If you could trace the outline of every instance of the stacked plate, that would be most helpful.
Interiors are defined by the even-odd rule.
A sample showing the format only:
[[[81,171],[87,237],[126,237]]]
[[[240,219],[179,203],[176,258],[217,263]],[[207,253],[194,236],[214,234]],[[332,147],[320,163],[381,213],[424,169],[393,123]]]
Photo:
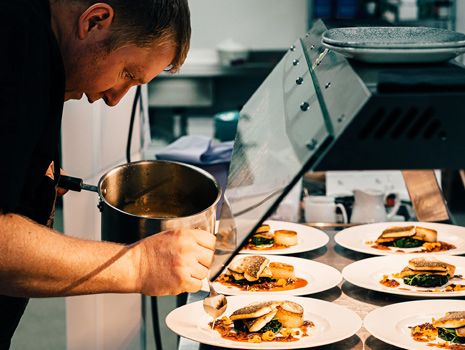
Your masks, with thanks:
[[[443,29],[423,27],[354,27],[350,28],[337,28],[326,31],[322,37],[322,44],[327,48],[342,54],[347,57],[371,63],[427,63],[447,61],[465,53],[465,34],[455,32]]]

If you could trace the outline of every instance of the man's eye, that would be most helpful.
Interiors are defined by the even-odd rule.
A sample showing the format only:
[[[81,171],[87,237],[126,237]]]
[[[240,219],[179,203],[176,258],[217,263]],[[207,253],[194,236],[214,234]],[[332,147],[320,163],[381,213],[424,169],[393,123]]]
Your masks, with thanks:
[[[171,63],[170,65],[163,69],[163,71],[168,72],[169,72],[173,69],[173,65]]]
[[[127,79],[134,80],[134,76],[129,72],[128,71],[124,71],[124,78]]]

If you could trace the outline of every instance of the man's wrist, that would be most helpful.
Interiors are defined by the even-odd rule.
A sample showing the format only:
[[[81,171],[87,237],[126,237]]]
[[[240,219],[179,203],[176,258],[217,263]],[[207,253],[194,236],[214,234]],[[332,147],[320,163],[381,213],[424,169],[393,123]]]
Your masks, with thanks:
[[[131,266],[130,274],[129,278],[131,282],[131,292],[136,293],[142,293],[143,270],[144,271],[143,265],[143,261],[145,254],[145,248],[143,243],[138,242],[132,245],[131,245],[129,249]]]

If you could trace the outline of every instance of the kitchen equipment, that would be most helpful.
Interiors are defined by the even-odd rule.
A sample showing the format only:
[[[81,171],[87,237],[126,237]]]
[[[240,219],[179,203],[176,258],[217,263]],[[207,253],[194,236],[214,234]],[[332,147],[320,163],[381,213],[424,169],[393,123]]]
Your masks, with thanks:
[[[344,206],[339,203],[335,204],[335,198],[328,196],[305,196],[303,202],[304,200],[304,205],[305,221],[311,223],[338,223],[336,209],[338,207],[342,214],[344,224],[348,223],[348,219],[346,210]]]
[[[237,125],[239,118],[239,111],[230,111],[226,112],[216,113],[213,118],[214,128],[214,137],[223,142],[226,141],[233,141],[235,137],[237,129]]]
[[[111,170],[101,177],[97,187],[83,184],[81,179],[62,176],[58,186],[74,190],[84,189],[93,191],[97,190],[99,195],[99,206],[102,216],[102,239],[127,244],[133,243],[151,234],[170,229],[191,228],[202,229],[214,233],[216,208],[221,192],[214,178],[207,172],[192,166],[175,162],[146,160],[121,165]]]
[[[384,222],[393,217],[397,212],[401,203],[398,195],[395,195],[395,203],[389,212],[386,212],[385,204],[386,202],[386,197],[393,194],[386,194],[380,190],[370,189],[360,190],[362,189],[357,189],[353,191],[354,193],[354,202],[350,222],[353,223],[363,223]]]
[[[347,170],[458,169],[464,168],[465,140],[463,134],[465,119],[456,117],[465,114],[465,68],[453,61],[442,64],[404,65],[371,65],[351,60],[323,46],[321,39],[327,28],[322,21],[317,21],[310,31],[292,45],[275,68],[241,110],[224,203],[222,208],[212,278],[216,278],[249,237],[276,209],[281,201],[307,171]]]
[[[241,64],[245,63],[249,57],[249,50],[244,46],[240,43],[230,38],[220,43],[217,48],[218,55],[220,63],[225,66],[229,66]]]

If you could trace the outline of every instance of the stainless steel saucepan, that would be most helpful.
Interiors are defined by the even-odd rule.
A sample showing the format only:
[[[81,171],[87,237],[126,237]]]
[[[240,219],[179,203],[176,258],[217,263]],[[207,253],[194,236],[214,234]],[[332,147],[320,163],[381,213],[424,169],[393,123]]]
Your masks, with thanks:
[[[58,186],[76,191],[87,190],[98,192],[99,198],[99,206],[102,216],[101,221],[102,239],[122,243],[132,243],[152,234],[169,229],[190,228],[202,229],[214,233],[215,225],[217,204],[221,195],[221,191],[214,177],[207,172],[194,166],[176,162],[148,160],[125,164],[117,167],[102,176],[97,186],[88,185],[83,183],[82,179],[62,176]]]

